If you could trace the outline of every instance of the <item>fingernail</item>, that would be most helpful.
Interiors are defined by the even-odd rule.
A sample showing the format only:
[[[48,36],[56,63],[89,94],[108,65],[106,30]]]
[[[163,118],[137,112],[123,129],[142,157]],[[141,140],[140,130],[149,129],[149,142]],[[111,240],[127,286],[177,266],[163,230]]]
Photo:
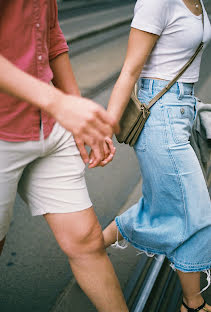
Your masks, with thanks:
[[[89,164],[92,164],[93,162],[92,158],[89,162]]]

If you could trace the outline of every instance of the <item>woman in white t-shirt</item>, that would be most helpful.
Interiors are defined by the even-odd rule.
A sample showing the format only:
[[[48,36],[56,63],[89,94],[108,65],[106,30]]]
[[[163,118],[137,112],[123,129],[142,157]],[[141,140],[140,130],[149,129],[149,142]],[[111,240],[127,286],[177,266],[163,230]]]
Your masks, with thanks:
[[[152,254],[165,254],[178,273],[183,290],[183,304],[180,311],[211,311],[211,306],[205,303],[200,293],[200,272],[206,272],[209,286],[211,262],[211,209],[210,198],[200,165],[189,141],[191,127],[195,117],[196,99],[194,95],[194,83],[198,81],[202,50],[189,68],[164,96],[160,98],[151,109],[151,113],[134,148],[140,165],[141,174],[143,181],[143,195],[138,203],[117,218],[104,230],[105,245],[108,246],[116,241],[117,232],[120,240],[124,238],[139,250]],[[113,90],[107,110],[119,121],[124,111],[135,83],[138,78],[138,96],[140,101],[148,104],[150,100],[172,80],[183,66],[194,54],[201,41],[207,45],[211,37],[211,26],[203,4],[200,0],[138,0],[135,9],[125,62],[119,78]],[[204,14],[204,29],[202,21],[202,9]]]

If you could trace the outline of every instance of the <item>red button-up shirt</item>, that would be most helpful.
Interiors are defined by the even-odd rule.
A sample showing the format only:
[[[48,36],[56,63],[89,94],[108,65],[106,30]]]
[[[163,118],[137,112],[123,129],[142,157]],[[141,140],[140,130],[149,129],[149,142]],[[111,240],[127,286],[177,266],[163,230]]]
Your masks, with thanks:
[[[53,76],[51,69],[48,62],[61,53],[68,51],[68,47],[58,23],[58,12],[56,0],[0,0],[0,53],[19,68],[28,73],[48,83],[52,80]],[[44,133],[45,138],[51,133],[55,120],[45,112],[30,104],[19,100],[6,94],[0,92],[0,140],[19,142],[20,141],[39,140],[40,136],[40,119],[43,123]]]

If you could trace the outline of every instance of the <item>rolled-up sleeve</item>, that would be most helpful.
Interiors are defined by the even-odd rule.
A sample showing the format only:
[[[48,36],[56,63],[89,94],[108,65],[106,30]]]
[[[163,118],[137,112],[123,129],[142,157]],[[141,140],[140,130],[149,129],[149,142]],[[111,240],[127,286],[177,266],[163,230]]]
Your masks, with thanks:
[[[50,21],[50,41],[49,56],[49,60],[51,60],[53,59],[60,54],[66,52],[68,52],[69,49],[63,33],[59,25],[58,16],[58,9],[56,0],[52,0],[51,3],[51,7],[50,14],[51,12]]]

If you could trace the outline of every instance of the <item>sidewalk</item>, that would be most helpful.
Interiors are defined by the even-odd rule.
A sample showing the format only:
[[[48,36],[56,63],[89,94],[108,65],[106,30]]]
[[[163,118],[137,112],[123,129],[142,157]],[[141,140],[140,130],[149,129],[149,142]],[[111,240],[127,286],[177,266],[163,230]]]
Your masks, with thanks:
[[[100,12],[91,13],[83,16],[83,20],[81,20],[81,16],[67,19],[59,23],[67,41],[70,42],[93,33],[99,32],[99,31],[107,29],[111,27],[119,25],[123,23],[128,22],[132,19],[133,14],[134,4],[130,4],[122,7],[112,9],[104,10]]]
[[[79,287],[74,278],[72,279],[61,295],[58,299],[55,305],[50,312],[80,312],[84,311],[89,312],[96,312],[96,310],[89,300]],[[124,250],[117,250],[112,248],[108,248],[108,253],[111,260],[114,266],[117,275],[121,285],[122,289],[125,287],[133,271],[141,256],[137,256],[137,251],[133,247],[129,246]],[[141,182],[139,182],[125,204],[122,208],[120,212],[121,213],[127,209],[137,201],[141,195]]]
[[[115,39],[116,40],[107,41],[91,50],[85,51],[81,54],[73,56],[70,55],[71,61],[76,79],[78,81],[80,89],[83,94],[87,94],[88,91],[97,86],[104,81],[119,72],[123,64],[126,52],[129,30],[129,26],[125,31],[125,35],[122,35]]]

